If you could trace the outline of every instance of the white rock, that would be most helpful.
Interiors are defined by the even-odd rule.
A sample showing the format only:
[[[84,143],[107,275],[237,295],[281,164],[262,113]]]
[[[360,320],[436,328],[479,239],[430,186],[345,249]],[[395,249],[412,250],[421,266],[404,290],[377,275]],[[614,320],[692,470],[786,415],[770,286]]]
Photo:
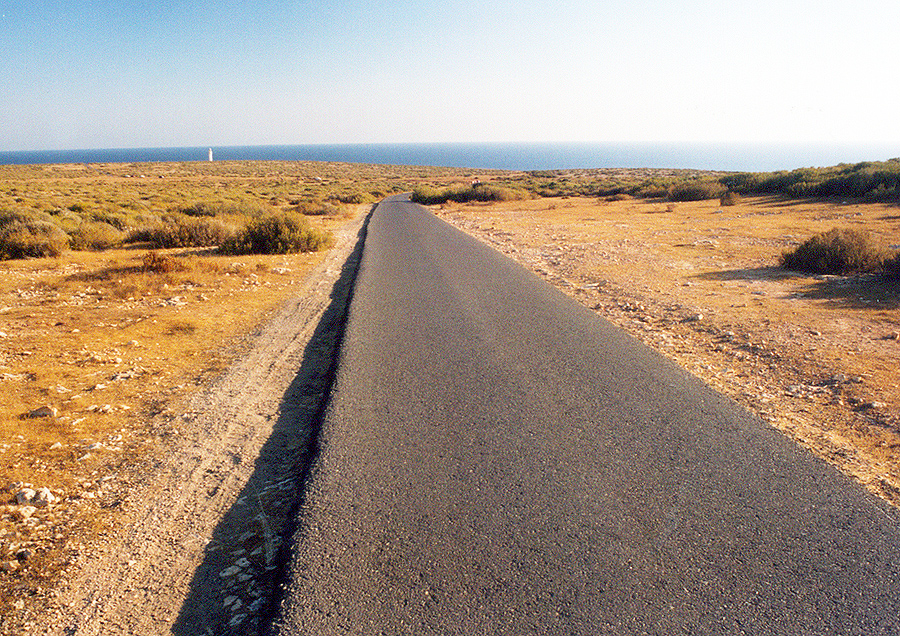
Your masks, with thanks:
[[[21,506],[17,511],[20,516],[22,520],[26,520],[32,517],[37,510],[34,506]]]
[[[37,493],[34,489],[30,488],[23,488],[16,493],[16,500],[19,505],[29,504],[33,502]]]
[[[34,505],[38,507],[45,507],[52,504],[56,501],[56,498],[46,486],[37,490],[36,494],[33,500]]]

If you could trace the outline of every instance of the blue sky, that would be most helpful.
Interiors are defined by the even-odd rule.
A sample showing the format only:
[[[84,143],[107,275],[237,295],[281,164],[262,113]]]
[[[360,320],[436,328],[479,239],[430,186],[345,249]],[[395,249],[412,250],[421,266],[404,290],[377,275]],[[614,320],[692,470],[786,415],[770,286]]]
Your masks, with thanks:
[[[895,30],[900,22],[900,3],[895,0],[767,0],[733,3],[716,0],[493,0],[480,6],[457,0],[323,0],[195,1],[0,0],[0,150],[271,144],[484,141],[707,141],[900,143],[900,91]]]

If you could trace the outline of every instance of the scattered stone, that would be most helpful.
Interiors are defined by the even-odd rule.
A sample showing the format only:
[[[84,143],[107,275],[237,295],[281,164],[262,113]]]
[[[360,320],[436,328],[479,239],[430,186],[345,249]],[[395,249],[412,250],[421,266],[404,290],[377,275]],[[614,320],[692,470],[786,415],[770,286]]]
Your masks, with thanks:
[[[34,489],[27,487],[20,489],[16,494],[16,500],[19,505],[31,504],[34,500],[37,493]]]
[[[23,521],[29,519],[34,515],[37,510],[34,506],[21,506],[17,511],[20,517]]]
[[[38,489],[33,499],[34,505],[38,507],[46,507],[53,504],[57,499],[47,487]]]
[[[687,323],[694,322],[698,322],[703,320],[704,316],[702,313],[696,313],[683,319],[682,322]]]
[[[61,443],[57,441],[58,442],[56,442],[50,446],[50,450],[54,450],[59,449],[63,447],[62,443]]]
[[[28,418],[53,418],[57,417],[58,412],[56,408],[46,405],[33,410],[28,414]]]
[[[292,270],[282,267],[276,267],[272,269],[272,272],[276,274],[283,275],[290,273]]]
[[[241,568],[236,565],[232,565],[220,572],[219,575],[220,578],[229,578],[236,575],[241,572]]]
[[[0,562],[0,571],[4,572],[9,573],[16,571],[19,567],[19,563],[16,561],[11,560]]]

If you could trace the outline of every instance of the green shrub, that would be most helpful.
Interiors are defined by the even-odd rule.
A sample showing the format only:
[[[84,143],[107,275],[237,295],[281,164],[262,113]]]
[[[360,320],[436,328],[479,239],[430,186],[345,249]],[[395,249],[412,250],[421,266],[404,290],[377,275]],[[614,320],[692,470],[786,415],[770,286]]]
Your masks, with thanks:
[[[72,248],[76,250],[86,250],[99,251],[121,246],[125,235],[115,227],[107,223],[86,221],[81,223],[75,231],[70,234]]]
[[[226,254],[279,254],[316,251],[330,247],[333,243],[333,235],[327,231],[312,227],[308,220],[296,213],[280,213],[252,220],[246,227],[221,245],[221,251]]]
[[[219,246],[233,235],[232,231],[220,220],[206,217],[196,218],[171,218],[159,225],[139,229],[131,233],[128,238],[129,242],[149,242],[158,248],[201,247]]]
[[[722,177],[720,181],[728,188],[744,194],[779,194],[791,197],[846,197],[861,198],[871,201],[900,201],[900,157],[881,162],[862,162],[855,164],[840,164],[836,166],[819,168],[802,168],[794,170],[763,173],[738,173]]]
[[[429,186],[417,186],[410,197],[413,202],[425,205],[433,205],[453,201],[459,203],[464,203],[474,201],[493,201],[497,202],[519,200],[523,198],[522,193],[511,188],[482,184],[467,186],[457,186],[440,190]]]
[[[855,230],[835,228],[827,232],[818,234],[808,239],[794,250],[783,253],[780,260],[781,267],[785,269],[820,274],[845,274],[878,271],[884,261],[884,253],[871,243],[868,233]]]

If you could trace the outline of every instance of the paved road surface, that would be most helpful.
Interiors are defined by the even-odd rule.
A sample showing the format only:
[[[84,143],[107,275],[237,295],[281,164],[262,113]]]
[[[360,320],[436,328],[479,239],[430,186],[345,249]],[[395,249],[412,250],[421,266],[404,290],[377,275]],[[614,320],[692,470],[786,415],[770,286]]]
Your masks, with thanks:
[[[281,635],[382,634],[900,634],[900,515],[732,403],[499,254],[397,196],[379,206],[371,220],[334,393],[323,428],[321,453],[302,507],[287,592],[274,630]]]

